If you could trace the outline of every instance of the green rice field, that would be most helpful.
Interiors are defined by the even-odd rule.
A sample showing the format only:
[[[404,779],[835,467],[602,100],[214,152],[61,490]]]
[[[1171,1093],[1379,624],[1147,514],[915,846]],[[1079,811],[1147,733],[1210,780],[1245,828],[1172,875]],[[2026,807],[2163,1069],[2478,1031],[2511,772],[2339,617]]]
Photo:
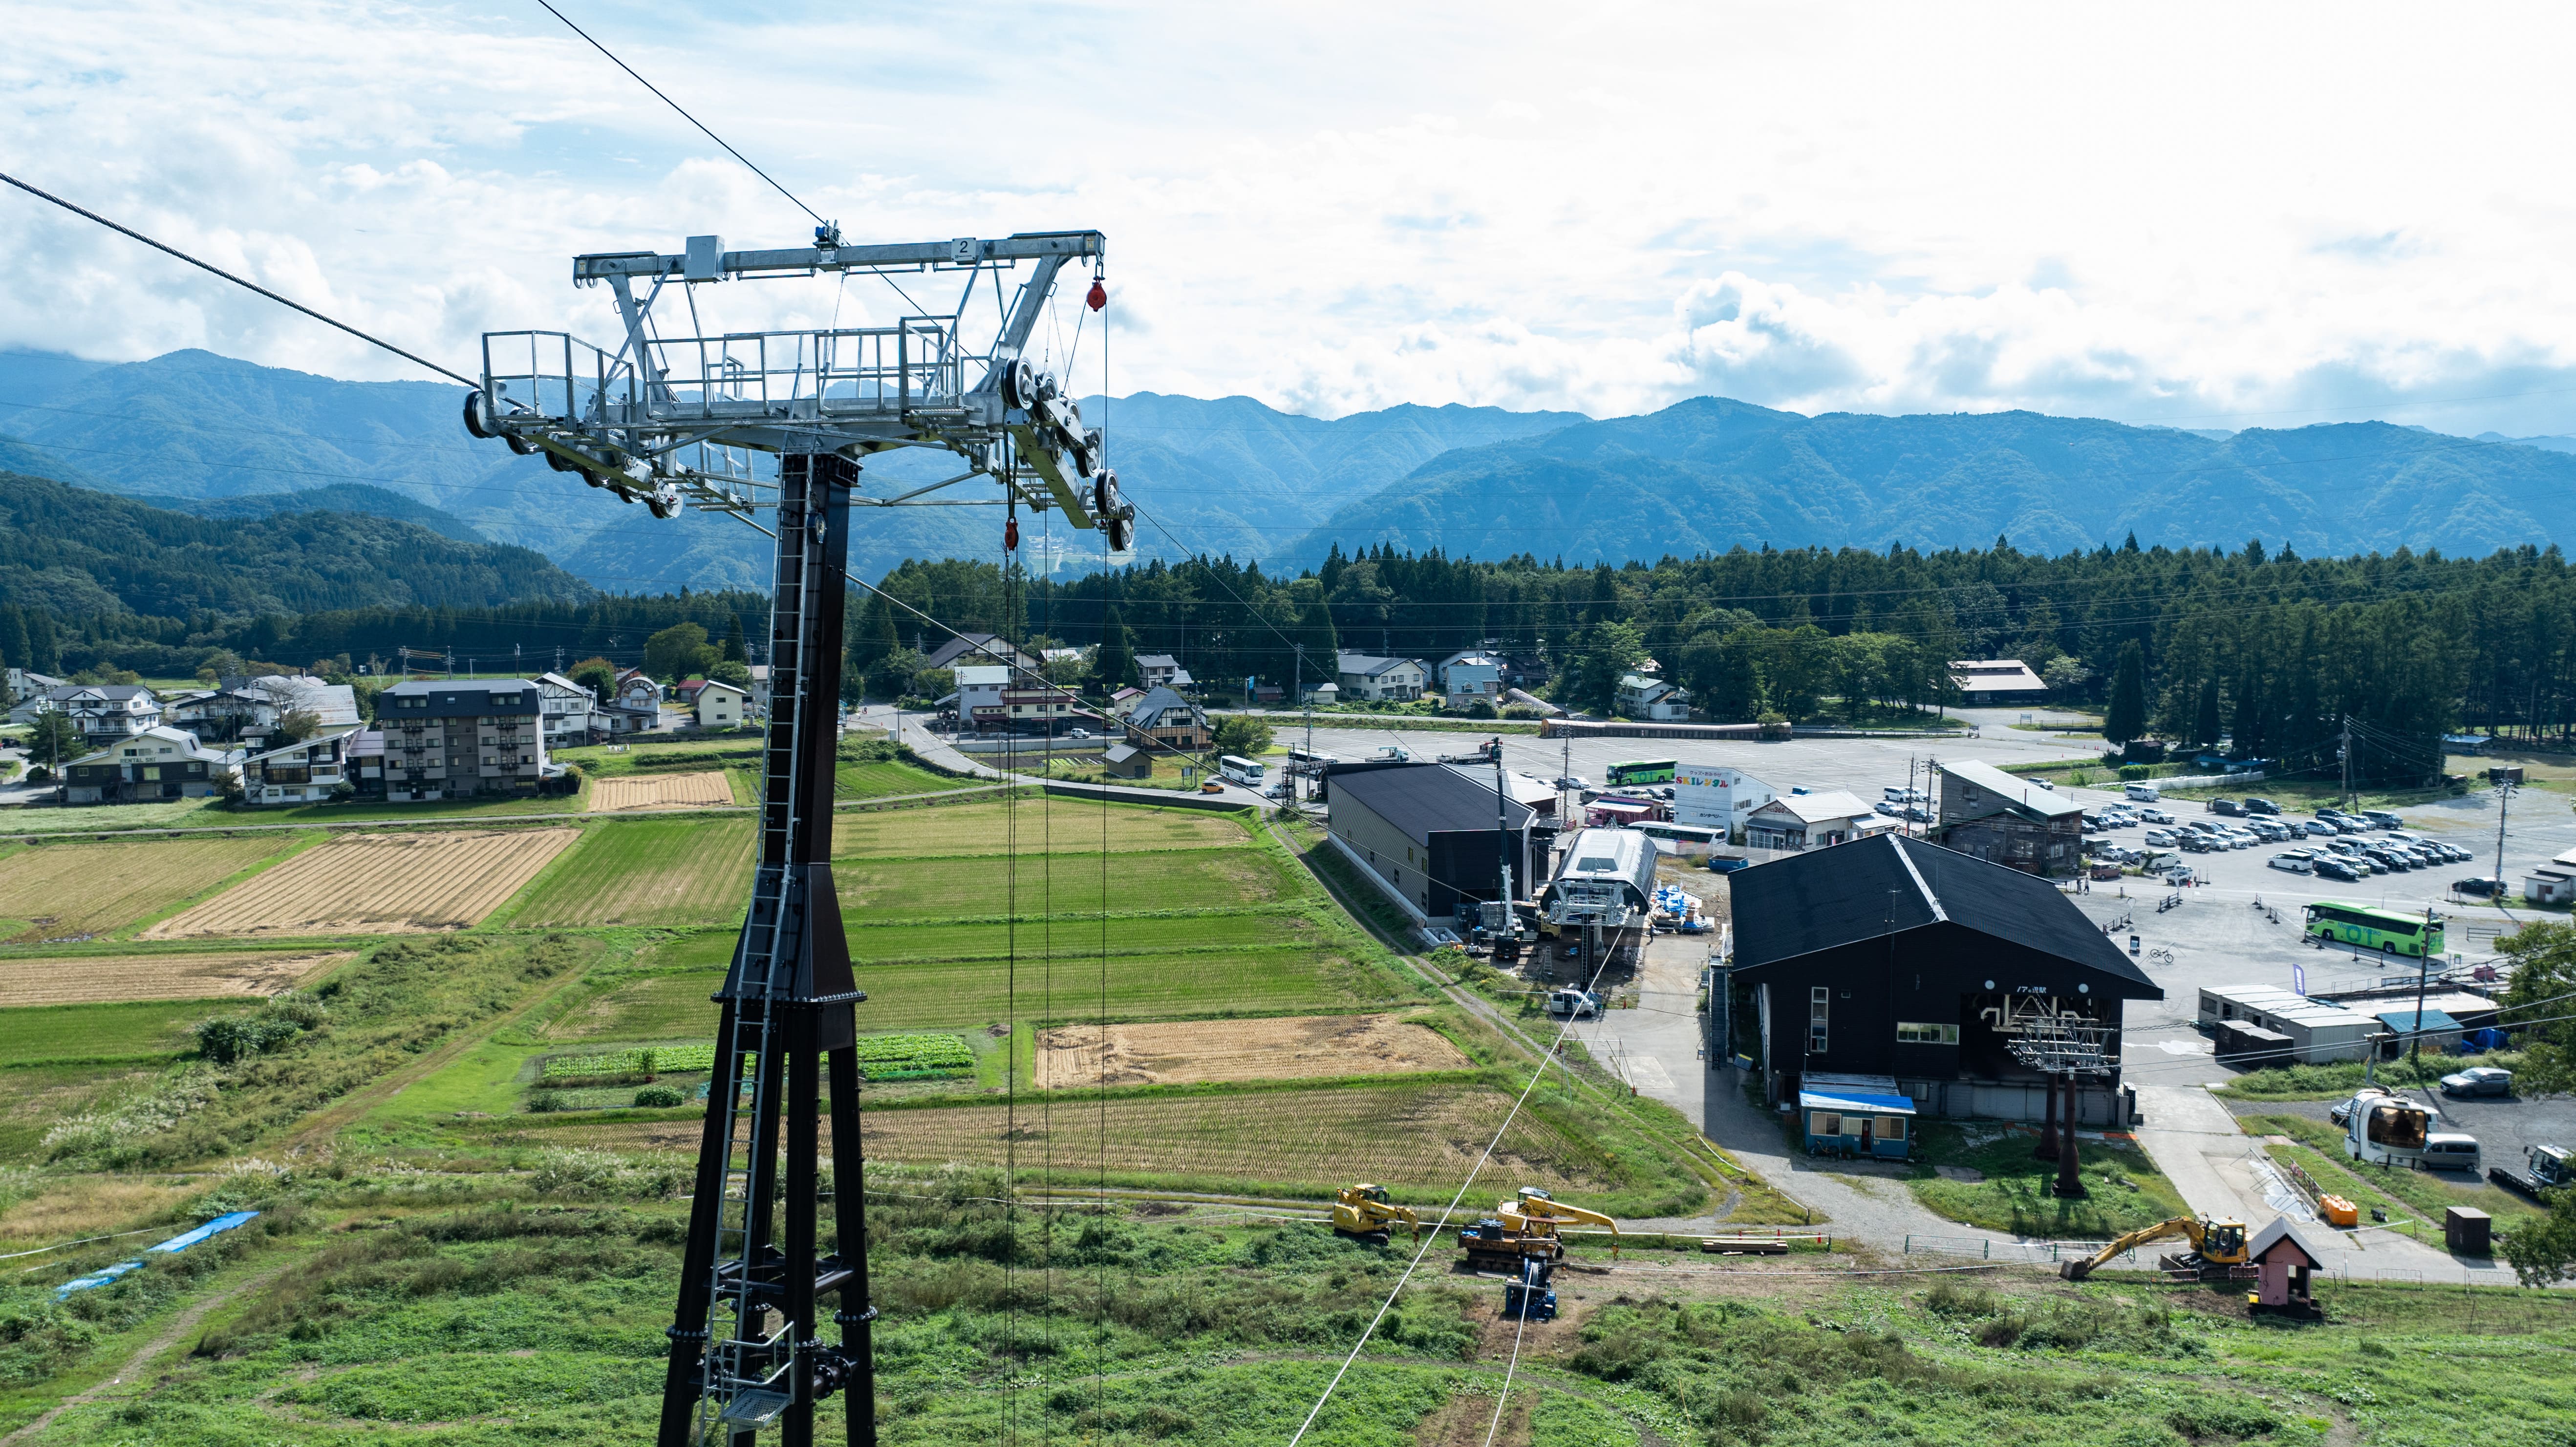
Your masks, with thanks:
[[[234,997],[214,1000],[101,1003],[0,1009],[0,1070],[47,1062],[147,1060],[172,1056],[193,1049],[192,1028],[197,1021],[222,1013],[239,1013],[250,1001]],[[10,1089],[5,1077],[0,1077],[0,1094]]]
[[[709,819],[657,818],[598,824],[585,829],[584,838],[550,866],[500,919],[516,927],[636,925],[669,927],[717,925],[739,921],[745,910],[756,849],[754,820],[736,815]]]
[[[1242,846],[1252,841],[1247,827],[1233,816],[1203,811],[1102,804],[1040,796],[999,802],[945,805],[935,809],[842,815],[836,822],[835,860],[1071,853],[1096,858],[1105,844],[1113,854],[1147,850]]]
[[[1411,1001],[1390,975],[1341,951],[1307,946],[1208,952],[1113,955],[1106,960],[1106,1013],[1115,1020],[1335,1012]],[[869,999],[858,1007],[862,1029],[975,1028],[1005,1019],[1016,987],[1018,1013],[1026,1018],[1090,1019],[1103,1013],[1103,962],[1097,955],[1065,954],[1050,963],[1031,952],[1012,965],[1002,960],[937,961],[865,965],[856,974]],[[721,969],[690,970],[636,976],[568,1012],[548,1029],[553,1038],[640,1041],[703,1039],[714,1032],[718,1007],[709,1001]]]
[[[836,864],[835,876],[845,917],[854,926],[881,920],[920,918],[942,920],[1181,910],[1234,910],[1280,902],[1301,892],[1286,863],[1269,852],[1244,846],[1115,855],[1107,871],[1096,865],[1051,869],[1023,858],[1015,871],[1004,871],[988,858],[859,859]]]

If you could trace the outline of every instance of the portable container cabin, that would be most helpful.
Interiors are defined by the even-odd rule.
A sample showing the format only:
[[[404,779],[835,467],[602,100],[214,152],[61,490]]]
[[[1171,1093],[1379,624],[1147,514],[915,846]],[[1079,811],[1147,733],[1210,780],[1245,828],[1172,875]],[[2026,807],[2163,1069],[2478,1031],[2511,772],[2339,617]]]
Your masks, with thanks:
[[[2368,1054],[2370,1039],[2384,1028],[2373,1016],[2274,987],[2240,986],[2198,990],[2198,1020],[2214,1032],[2225,1022],[2235,1021],[2287,1036],[2294,1063],[2314,1064],[2363,1059]]]
[[[1802,1079],[1797,1098],[1810,1154],[1905,1159],[1909,1155],[1916,1109],[1913,1099],[1901,1093],[1893,1077],[1816,1073]]]

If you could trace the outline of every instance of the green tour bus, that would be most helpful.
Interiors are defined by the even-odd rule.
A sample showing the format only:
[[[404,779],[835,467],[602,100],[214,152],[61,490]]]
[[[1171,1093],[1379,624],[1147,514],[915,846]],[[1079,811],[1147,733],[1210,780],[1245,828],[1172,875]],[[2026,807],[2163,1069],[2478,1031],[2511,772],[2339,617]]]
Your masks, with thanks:
[[[2305,934],[2322,942],[2336,942],[2387,953],[2409,956],[2440,955],[2444,950],[2444,926],[2441,916],[2418,914],[2325,900],[2305,907]]]
[[[1613,787],[1674,782],[1678,760],[1614,762],[1608,767],[1606,783]]]

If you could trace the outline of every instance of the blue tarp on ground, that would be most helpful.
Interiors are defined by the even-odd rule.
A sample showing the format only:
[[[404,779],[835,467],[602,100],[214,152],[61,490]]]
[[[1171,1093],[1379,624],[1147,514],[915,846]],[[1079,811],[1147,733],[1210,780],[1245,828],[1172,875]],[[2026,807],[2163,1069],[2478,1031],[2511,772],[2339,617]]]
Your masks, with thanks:
[[[147,1252],[176,1253],[248,1222],[260,1213],[254,1211],[242,1211],[219,1216],[189,1231],[147,1248]],[[54,1290],[57,1301],[79,1291],[107,1285],[123,1275],[142,1268],[145,1263],[139,1259],[115,1264],[92,1274],[65,1283]]]

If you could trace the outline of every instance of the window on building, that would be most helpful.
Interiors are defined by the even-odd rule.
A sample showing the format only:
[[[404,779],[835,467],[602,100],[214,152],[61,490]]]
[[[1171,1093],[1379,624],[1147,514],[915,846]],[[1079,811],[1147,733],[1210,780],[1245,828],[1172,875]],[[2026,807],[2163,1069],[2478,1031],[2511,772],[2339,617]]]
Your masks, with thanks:
[[[1831,992],[1829,987],[1820,986],[1811,988],[1810,1027],[1808,1051],[1814,1054],[1826,1053],[1828,1046],[1828,1032]]]
[[[1899,1021],[1896,1026],[1896,1037],[1899,1043],[1920,1043],[1942,1045],[1958,1045],[1960,1038],[1959,1027],[1954,1024],[1942,1024]]]
[[[1903,1141],[1906,1137],[1906,1119],[1900,1116],[1883,1118],[1878,1123],[1878,1135],[1880,1139],[1888,1141]]]
[[[1810,1133],[1816,1135],[1833,1136],[1842,1134],[1842,1118],[1838,1113],[1824,1112],[1811,1112]]]

